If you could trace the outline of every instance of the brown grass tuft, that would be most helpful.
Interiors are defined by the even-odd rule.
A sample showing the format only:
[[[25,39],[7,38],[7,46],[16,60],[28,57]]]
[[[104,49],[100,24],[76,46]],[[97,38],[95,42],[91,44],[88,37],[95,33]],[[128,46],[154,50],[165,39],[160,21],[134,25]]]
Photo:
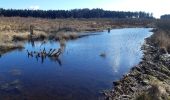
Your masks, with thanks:
[[[169,54],[170,52],[170,20],[158,20],[156,23],[157,29],[158,29],[154,35],[153,36],[153,41],[154,39],[153,43],[154,41],[159,47],[165,49]]]

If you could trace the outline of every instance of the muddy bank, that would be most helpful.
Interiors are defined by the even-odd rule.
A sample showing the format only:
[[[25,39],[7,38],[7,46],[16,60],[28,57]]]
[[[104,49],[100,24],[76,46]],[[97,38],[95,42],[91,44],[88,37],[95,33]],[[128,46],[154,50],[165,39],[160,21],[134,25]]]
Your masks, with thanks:
[[[127,75],[124,75],[122,79],[117,81],[113,82],[113,89],[109,91],[105,91],[104,94],[105,96],[106,94],[106,100],[170,100],[170,54],[167,53],[164,49],[160,48],[157,46],[155,44],[152,40],[152,35],[151,37],[146,39],[146,43],[143,45],[142,49],[144,54],[143,59],[137,66],[133,67]]]

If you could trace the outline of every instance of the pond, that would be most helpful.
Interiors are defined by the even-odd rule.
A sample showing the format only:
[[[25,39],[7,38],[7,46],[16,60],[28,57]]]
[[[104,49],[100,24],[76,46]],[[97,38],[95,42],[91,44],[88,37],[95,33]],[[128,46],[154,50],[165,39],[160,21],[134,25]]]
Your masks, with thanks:
[[[27,51],[38,51],[44,48],[48,51],[52,48],[56,49],[60,47],[59,43],[54,41],[48,41],[42,44],[41,40],[33,43],[34,42],[25,42],[24,45],[25,49],[19,50],[15,50],[5,54],[0,59],[0,100],[98,100],[102,98],[101,93],[103,90],[112,89],[113,81],[119,79],[125,74],[134,66],[138,64],[141,60],[143,54],[140,49],[143,43],[145,38],[150,36],[153,32],[150,32],[151,28],[125,28],[121,29],[113,29],[109,34],[107,31],[99,32],[95,33],[99,35],[94,35],[73,40],[67,41],[63,54],[62,53],[58,59],[52,59],[47,57],[43,59],[34,57],[27,56]]]

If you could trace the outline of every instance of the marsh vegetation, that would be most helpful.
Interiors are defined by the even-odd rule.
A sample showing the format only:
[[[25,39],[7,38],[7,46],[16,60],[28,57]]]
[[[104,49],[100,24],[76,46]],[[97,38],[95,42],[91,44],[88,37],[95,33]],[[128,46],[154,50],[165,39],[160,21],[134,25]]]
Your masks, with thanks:
[[[30,31],[30,26],[32,26],[33,32],[32,38],[35,40],[42,40],[46,39],[55,40],[59,40],[62,38],[64,38],[66,40],[74,39],[86,36],[93,35],[88,33],[91,32],[102,31],[109,28],[133,27],[153,26],[152,25],[152,19],[139,19],[141,20],[135,19],[87,19],[52,19],[32,18],[12,17],[0,17],[0,46],[4,49],[0,51],[7,51],[18,47],[18,48],[22,47],[22,42],[21,44],[15,43],[18,41],[22,41],[29,40],[31,39],[30,35],[31,29]]]
[[[114,83],[114,90],[110,92],[104,92],[107,98],[107,99],[124,98],[135,99],[139,100],[144,99],[169,99],[169,71],[170,35],[170,22],[168,19],[158,20],[152,18],[148,18],[149,14],[141,18],[130,18],[133,16],[126,18],[115,18],[111,19],[100,16],[99,18],[94,17],[87,19],[83,17],[76,19],[77,17],[63,19],[59,17],[61,19],[50,18],[44,18],[20,17],[10,17],[14,15],[10,15],[7,17],[0,17],[0,64],[3,65],[1,70],[4,71],[6,76],[2,76],[7,79],[2,83],[0,83],[0,98],[6,98],[13,93],[15,94],[10,97],[15,99],[27,97],[25,98],[39,99],[44,100],[57,98],[61,100],[70,99],[94,100],[99,98],[104,99],[99,92],[112,87],[112,81],[119,80]],[[151,37],[146,39],[146,44],[144,43],[144,39],[152,34],[147,27],[154,27],[154,33]],[[143,59],[142,57],[141,45],[144,53]],[[147,28],[135,28],[137,27],[145,27]],[[15,78],[8,75],[12,74]],[[135,90],[140,87],[139,91]],[[90,37],[86,37],[86,36],[94,35]],[[123,77],[120,81],[119,79],[123,76]],[[38,98],[36,94],[40,95]],[[124,13],[123,11],[118,13]],[[43,92],[47,90],[47,93]],[[129,71],[131,72],[126,75]],[[85,38],[78,39],[82,37]],[[34,91],[33,93],[29,91]],[[6,53],[6,55],[2,54]]]
[[[165,52],[170,53],[170,19],[166,19],[164,20],[160,20],[156,21],[156,29],[158,30],[156,30],[154,35],[153,36],[153,41],[155,44],[156,45],[165,50]]]

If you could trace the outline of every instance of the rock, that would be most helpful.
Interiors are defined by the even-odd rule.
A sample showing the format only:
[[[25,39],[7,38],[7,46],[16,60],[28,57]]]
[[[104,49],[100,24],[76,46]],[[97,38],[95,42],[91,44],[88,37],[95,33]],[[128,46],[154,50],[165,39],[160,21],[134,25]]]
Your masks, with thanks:
[[[12,75],[17,76],[21,75],[21,70],[17,69],[12,69],[10,72]]]
[[[167,52],[168,51],[164,48],[160,48],[159,51],[161,54],[166,54]]]
[[[160,60],[164,61],[168,62],[166,61],[170,61],[170,54],[162,54],[164,55],[160,55]]]
[[[154,56],[154,60],[159,61],[160,60],[160,56],[158,54],[155,58]]]
[[[131,97],[128,95],[122,95],[122,97],[127,99]]]
[[[163,94],[165,94],[170,95],[170,88],[168,88],[164,86],[152,87],[152,84],[155,82],[152,80],[156,80],[161,82],[165,82],[169,87],[170,79],[170,54],[167,53],[166,49],[162,48],[158,48],[157,46],[152,44],[152,42],[149,43],[149,44],[154,46],[144,45],[142,49],[146,50],[142,61],[137,65],[131,69],[128,75],[124,75],[123,78],[119,81],[117,81],[113,82],[114,87],[113,92],[109,91],[109,96],[112,97],[111,100],[133,100],[140,95],[142,94],[140,93],[145,93],[145,91],[147,95],[150,92],[146,91],[150,88],[152,89],[150,90],[157,92],[159,96],[162,97],[166,98],[167,96]],[[161,99],[159,100],[163,100],[165,99]],[[166,99],[164,100],[168,100],[170,99]],[[150,93],[153,94],[155,93]],[[152,99],[155,100],[157,99]],[[150,94],[149,96],[151,96]],[[159,95],[160,94],[162,95]]]
[[[120,85],[120,81],[116,81],[114,82],[113,83],[114,86]]]
[[[136,89],[134,88],[136,87],[130,87],[130,91],[134,93]]]
[[[7,83],[1,84],[0,86],[0,90],[6,91],[6,92],[19,91],[20,87],[21,88],[19,80],[14,80],[14,81]]]
[[[113,100],[109,97],[107,97],[106,100]]]
[[[144,84],[142,85],[148,85],[149,84],[149,80],[144,79],[142,83]]]
[[[101,53],[100,56],[102,57],[106,57],[106,53]]]
[[[5,90],[9,87],[9,83],[4,83],[6,84],[2,84],[0,87],[1,90]]]

